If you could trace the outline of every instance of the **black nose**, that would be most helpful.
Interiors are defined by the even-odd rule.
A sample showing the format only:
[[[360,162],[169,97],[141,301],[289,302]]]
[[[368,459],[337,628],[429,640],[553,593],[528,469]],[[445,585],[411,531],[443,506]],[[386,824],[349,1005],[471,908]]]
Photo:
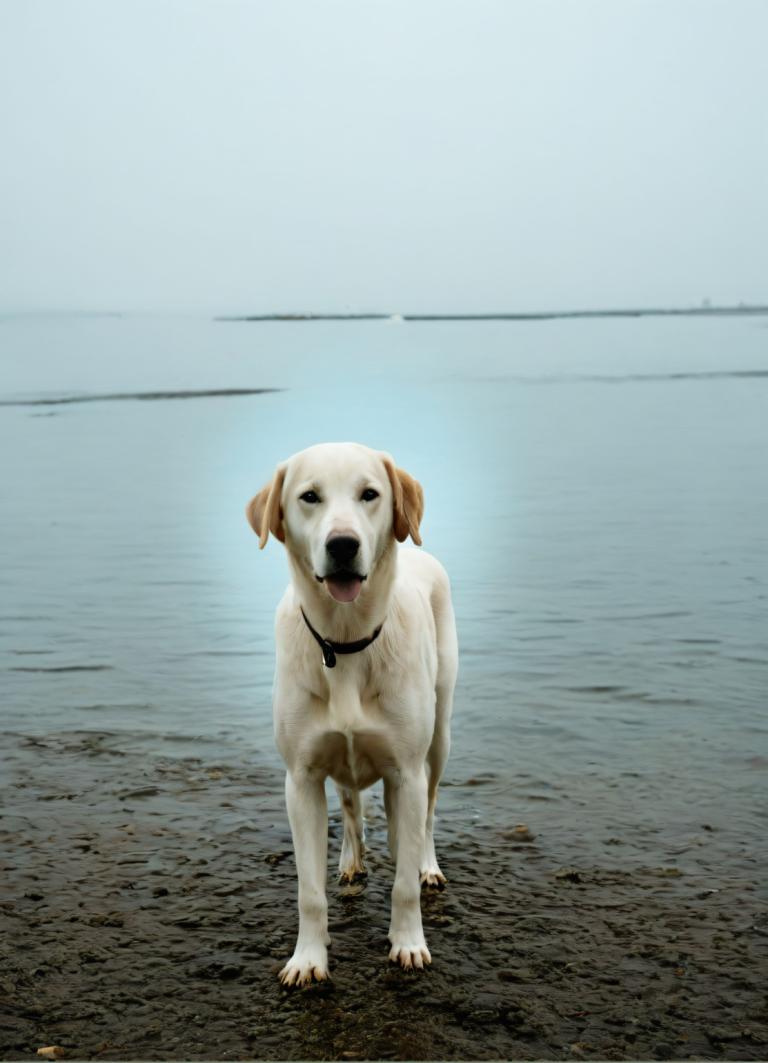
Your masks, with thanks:
[[[326,544],[327,551],[333,560],[339,565],[343,565],[347,564],[353,560],[357,553],[359,548],[359,541],[355,538],[347,536],[338,536],[328,540]]]

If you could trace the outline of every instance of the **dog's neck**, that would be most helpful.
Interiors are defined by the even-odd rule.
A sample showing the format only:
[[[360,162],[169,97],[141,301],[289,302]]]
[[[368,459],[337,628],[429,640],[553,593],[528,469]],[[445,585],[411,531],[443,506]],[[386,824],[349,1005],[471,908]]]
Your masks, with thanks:
[[[289,563],[300,606],[314,629],[325,639],[335,642],[352,642],[370,637],[376,628],[385,622],[395,578],[397,557],[396,545],[394,539],[380,557],[365,581],[357,598],[351,603],[337,603],[328,592],[325,586],[303,568],[299,562],[288,553]]]

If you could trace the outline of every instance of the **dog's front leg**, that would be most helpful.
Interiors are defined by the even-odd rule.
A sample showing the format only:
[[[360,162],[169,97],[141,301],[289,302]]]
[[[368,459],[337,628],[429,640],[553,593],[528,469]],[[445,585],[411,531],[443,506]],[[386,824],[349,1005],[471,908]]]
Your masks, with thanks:
[[[402,773],[391,788],[390,814],[395,819],[393,835],[396,840],[396,871],[392,897],[392,905],[389,938],[391,945],[389,960],[400,963],[405,969],[421,968],[432,960],[424,937],[421,914],[420,866],[424,851],[427,808],[427,780],[423,767]]]
[[[304,771],[286,773],[286,802],[293,840],[298,879],[299,932],[294,954],[281,971],[279,977],[285,985],[307,984],[314,979],[328,979],[327,946],[328,942],[326,885],[328,820],[324,779]]]

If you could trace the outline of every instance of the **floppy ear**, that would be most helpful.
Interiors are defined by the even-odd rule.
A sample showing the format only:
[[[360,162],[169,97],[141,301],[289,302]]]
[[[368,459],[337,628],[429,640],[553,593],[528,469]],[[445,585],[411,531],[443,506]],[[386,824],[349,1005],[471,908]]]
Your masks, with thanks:
[[[285,466],[279,466],[273,478],[248,504],[246,508],[246,516],[254,531],[259,537],[259,548],[263,549],[266,544],[270,531],[280,542],[285,542],[285,535],[281,502],[282,488],[285,475]]]
[[[424,499],[422,487],[418,481],[405,471],[395,466],[393,460],[386,454],[383,461],[393,490],[393,530],[397,541],[402,542],[410,535],[415,545],[421,545],[422,541],[419,532],[419,527],[424,511]]]

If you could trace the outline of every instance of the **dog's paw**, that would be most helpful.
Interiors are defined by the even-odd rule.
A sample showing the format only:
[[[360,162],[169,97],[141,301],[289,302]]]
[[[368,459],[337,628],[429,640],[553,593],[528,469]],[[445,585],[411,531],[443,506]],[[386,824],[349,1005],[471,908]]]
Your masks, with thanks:
[[[282,969],[278,976],[283,986],[303,986],[308,985],[314,981],[324,981],[329,979],[326,947],[317,945],[296,950],[294,954]]]
[[[447,880],[436,864],[420,872],[420,881],[422,888],[442,890],[446,887]]]
[[[367,880],[368,874],[366,869],[361,864],[351,866],[344,868],[340,868],[339,875],[339,884],[351,884]]]
[[[423,936],[420,942],[408,942],[396,937],[392,944],[389,955],[390,962],[397,963],[405,970],[422,969],[426,965],[431,963],[431,956]]]

